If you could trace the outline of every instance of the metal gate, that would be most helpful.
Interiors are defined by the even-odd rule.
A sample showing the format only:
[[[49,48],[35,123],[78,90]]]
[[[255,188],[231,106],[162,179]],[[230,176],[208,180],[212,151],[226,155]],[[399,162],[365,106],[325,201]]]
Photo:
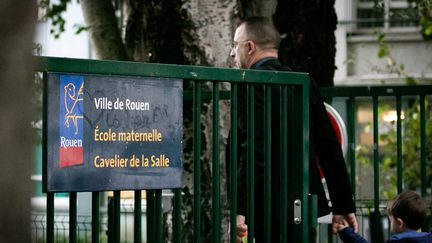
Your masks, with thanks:
[[[239,108],[248,110],[248,145],[254,152],[254,123],[252,118],[254,114],[254,96],[256,84],[264,86],[265,92],[265,117],[267,121],[265,144],[269,145],[271,130],[271,95],[270,85],[280,85],[282,94],[280,99],[281,109],[281,146],[296,153],[285,152],[282,156],[282,180],[281,187],[282,199],[281,208],[282,230],[291,225],[293,234],[287,235],[286,231],[281,232],[283,242],[309,242],[309,226],[316,224],[316,215],[314,211],[314,198],[308,197],[308,176],[309,98],[309,78],[307,74],[299,73],[275,72],[215,68],[130,62],[90,60],[42,57],[36,71],[84,74],[101,74],[106,75],[158,77],[182,79],[191,83],[193,88],[191,91],[193,103],[193,182],[194,186],[193,197],[193,242],[202,242],[200,234],[203,230],[212,231],[213,242],[220,242],[221,228],[220,188],[219,129],[219,106],[221,94],[228,95],[230,101],[230,113],[232,118],[237,118]],[[213,224],[212,229],[201,229],[201,216],[204,210],[201,206],[201,165],[202,148],[201,129],[202,123],[201,119],[203,102],[209,102],[218,109],[213,109],[212,170],[212,216]],[[143,242],[144,237],[149,242],[163,242],[162,197],[162,190],[146,190],[146,208],[147,235],[142,235],[141,189],[134,193],[134,242]],[[230,176],[231,180],[230,221],[231,242],[235,242],[236,203],[237,187],[235,182],[237,177],[237,136],[236,132],[237,119],[231,119],[231,161]],[[108,242],[121,242],[120,233],[120,191],[114,191],[109,213],[108,232]],[[172,239],[166,239],[170,242],[182,242],[182,220],[181,215],[182,189],[173,189]],[[248,156],[248,211],[247,215],[249,231],[253,233],[254,223],[254,153],[250,152]],[[101,219],[100,214],[100,203],[101,192],[92,192],[91,242],[100,242]],[[46,242],[56,242],[54,221],[55,217],[54,193],[48,192],[46,196]],[[78,242],[77,235],[77,192],[69,192],[69,219],[68,242]],[[248,95],[248,107],[238,107],[237,93],[239,84],[247,84]],[[270,177],[266,175],[265,184],[266,200],[270,195]],[[230,83],[230,92],[220,90],[220,82]],[[204,83],[211,83],[211,89],[203,90]],[[269,158],[270,151],[267,146],[264,157]],[[270,168],[270,162],[267,158],[265,162],[266,170]],[[264,233],[268,237],[271,231],[267,226]],[[249,232],[248,242],[253,242],[253,236]],[[46,149],[43,149],[43,159],[47,158]],[[289,116],[296,113],[295,117]],[[267,209],[271,206],[266,204]]]

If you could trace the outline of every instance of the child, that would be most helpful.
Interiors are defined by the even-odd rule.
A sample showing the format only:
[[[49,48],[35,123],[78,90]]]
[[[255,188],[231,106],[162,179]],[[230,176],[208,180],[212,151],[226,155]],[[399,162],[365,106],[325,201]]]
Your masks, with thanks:
[[[400,194],[390,201],[387,207],[387,211],[390,221],[391,231],[394,233],[387,242],[390,243],[432,243],[432,233],[425,232],[421,232],[421,227],[425,222],[427,214],[427,207],[425,202],[415,191],[408,191]],[[338,233],[343,242],[348,243],[369,243],[364,238],[354,232],[352,228],[345,222],[338,225]]]

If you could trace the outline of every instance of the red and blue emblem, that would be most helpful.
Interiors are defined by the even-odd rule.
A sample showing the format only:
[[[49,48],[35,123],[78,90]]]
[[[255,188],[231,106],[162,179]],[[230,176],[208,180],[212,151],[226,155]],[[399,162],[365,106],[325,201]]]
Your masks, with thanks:
[[[83,132],[84,96],[83,92],[84,86],[84,80],[83,76],[60,75],[60,98],[59,102],[60,106],[60,125],[59,123],[60,131],[60,147],[59,166],[63,167],[83,164]]]

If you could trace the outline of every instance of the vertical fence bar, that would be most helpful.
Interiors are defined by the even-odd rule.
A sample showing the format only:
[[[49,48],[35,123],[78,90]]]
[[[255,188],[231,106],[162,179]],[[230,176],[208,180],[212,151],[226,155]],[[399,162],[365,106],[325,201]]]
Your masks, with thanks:
[[[402,125],[401,114],[401,106],[402,108],[401,101],[401,96],[397,94],[396,99],[397,120],[397,172],[397,190],[398,194],[402,192],[403,190],[403,172],[402,153],[402,128],[401,123]]]
[[[47,235],[47,243],[54,243],[54,193],[52,192],[47,192]]]
[[[47,187],[46,183],[42,183],[43,185],[43,192],[46,192],[46,203],[47,207],[46,212],[46,225],[47,243],[54,243],[54,193],[50,192],[47,192]],[[47,150],[48,124],[47,126],[48,115],[47,106],[45,105],[43,107],[43,120],[42,143],[43,147],[42,154],[42,170],[43,178],[47,178],[47,165],[48,155]],[[48,98],[48,77],[47,72],[43,71],[43,104],[47,104]]]
[[[271,86],[269,85],[264,86],[265,91],[265,95],[264,118],[264,242],[271,242],[271,180],[271,138],[272,140],[271,131],[271,115]]]
[[[284,243],[288,242],[288,236],[287,232],[288,226],[288,173],[288,161],[288,121],[288,87],[284,84],[281,89],[281,112],[280,110],[281,118],[281,125],[280,123],[281,137],[280,135],[281,145],[280,149],[281,157],[280,181],[281,185],[280,187],[281,193],[281,209],[280,207],[281,217],[280,221],[281,223],[280,227],[281,237],[281,242]]]
[[[142,228],[142,212],[141,205],[142,191],[140,190],[135,190],[134,193],[134,241],[135,243],[139,243],[142,242],[142,236],[141,232]]]
[[[379,127],[378,120],[378,98],[377,96],[373,96],[373,149],[374,155],[373,159],[374,165],[374,206],[375,212],[379,212],[379,178],[380,180],[379,173],[379,146],[378,125]]]
[[[309,223],[308,210],[309,200],[308,196],[309,186],[308,172],[309,166],[309,94],[309,87],[307,82],[302,87],[294,86],[290,88],[291,92],[288,98],[288,115],[295,115],[297,119],[290,119],[288,130],[288,147],[290,148],[288,156],[288,171],[287,173],[289,181],[288,198],[288,219],[289,225],[292,229],[289,238],[289,242],[309,242]]]
[[[420,130],[421,138],[420,136],[421,148],[420,152],[421,170],[421,194],[422,196],[426,196],[427,183],[426,172],[426,132],[425,111],[425,95],[420,95]]]
[[[329,243],[333,243],[334,241],[334,239],[332,231],[332,224],[328,224],[327,227],[327,242]]]
[[[98,192],[93,192],[92,195],[92,242],[99,242],[99,234],[100,224],[99,219],[100,221],[99,210],[100,208],[99,203],[100,193]]]
[[[235,83],[231,83],[231,92],[230,96],[231,100],[231,109],[230,113],[231,117],[230,132],[230,140],[231,138],[230,145],[230,243],[236,243],[236,227],[237,223],[236,219],[237,213],[237,156],[237,124],[238,102],[237,95],[238,85]]]
[[[373,98],[373,148],[374,154],[373,159],[374,167],[373,165],[374,175],[374,210],[371,224],[371,228],[372,242],[383,242],[382,235],[382,226],[379,205],[380,207],[380,193],[379,189],[380,181],[380,171],[379,166],[380,168],[379,157],[379,136],[378,129],[379,125],[378,118],[378,96],[374,95]]]
[[[255,200],[254,193],[255,182],[254,181],[254,170],[255,160],[254,156],[255,148],[255,142],[254,144],[255,135],[254,131],[255,127],[255,120],[254,122],[255,114],[254,106],[255,92],[255,88],[253,84],[248,84],[247,93],[248,102],[247,107],[248,111],[247,116],[247,158],[248,156],[247,165],[247,193],[248,197],[247,210],[248,238],[248,243],[254,243],[254,212],[255,208],[254,201]]]
[[[155,229],[156,235],[156,243],[162,243],[163,241],[163,236],[162,231],[163,233],[162,227],[163,229],[162,216],[162,190],[160,189],[156,190],[155,191],[155,215],[155,225],[156,231]]]
[[[354,199],[354,202],[356,199],[356,168],[355,149],[356,143],[355,138],[356,140],[355,125],[356,125],[355,116],[356,112],[355,107],[355,98],[354,96],[350,96],[348,102],[348,140],[349,138],[348,144],[349,144],[348,148],[348,152],[350,164],[350,172],[351,186]]]
[[[114,191],[114,238],[116,243],[119,243],[120,241],[120,195],[121,191]]]
[[[76,241],[76,233],[77,233],[76,229],[77,225],[77,193],[75,192],[70,192],[69,195],[69,242],[71,243],[75,243]]]
[[[155,190],[146,190],[146,194],[147,206],[146,210],[147,224],[147,242],[154,242],[156,241],[155,226]]]
[[[220,161],[219,156],[220,152],[219,143],[219,82],[213,82],[213,95],[212,99],[213,107],[213,123],[212,140],[213,151],[212,156],[213,164],[213,197],[212,195],[213,203],[212,201],[213,209],[213,242],[216,243],[220,242],[221,223],[220,202]]]
[[[201,85],[199,81],[195,81],[193,87],[193,93],[194,91],[193,100],[193,142],[194,152],[193,156],[194,166],[194,204],[193,208],[194,220],[194,243],[201,243],[201,180],[201,129],[200,125],[201,103]]]
[[[114,234],[115,232],[114,227],[115,229],[114,220],[114,199],[113,197],[109,197],[108,204],[108,228],[107,233],[108,243],[114,243],[115,239],[114,240],[115,236]]]
[[[182,229],[182,218],[181,213],[182,201],[181,188],[177,189],[174,189],[174,198],[173,217],[173,238],[172,242],[176,243],[180,243],[181,242],[182,234],[181,235]]]
[[[318,210],[317,195],[308,194],[308,199],[309,197],[308,212],[309,227],[310,235],[310,242],[316,242],[320,237],[319,238],[318,225]]]

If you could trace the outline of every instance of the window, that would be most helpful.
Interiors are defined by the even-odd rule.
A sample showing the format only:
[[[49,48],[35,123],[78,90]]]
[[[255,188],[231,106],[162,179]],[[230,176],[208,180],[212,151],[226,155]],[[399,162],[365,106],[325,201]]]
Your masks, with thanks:
[[[408,0],[357,0],[357,26],[356,24],[357,29],[380,28],[387,30],[397,28],[406,28],[418,26],[419,18],[418,14],[413,3],[408,2]]]

